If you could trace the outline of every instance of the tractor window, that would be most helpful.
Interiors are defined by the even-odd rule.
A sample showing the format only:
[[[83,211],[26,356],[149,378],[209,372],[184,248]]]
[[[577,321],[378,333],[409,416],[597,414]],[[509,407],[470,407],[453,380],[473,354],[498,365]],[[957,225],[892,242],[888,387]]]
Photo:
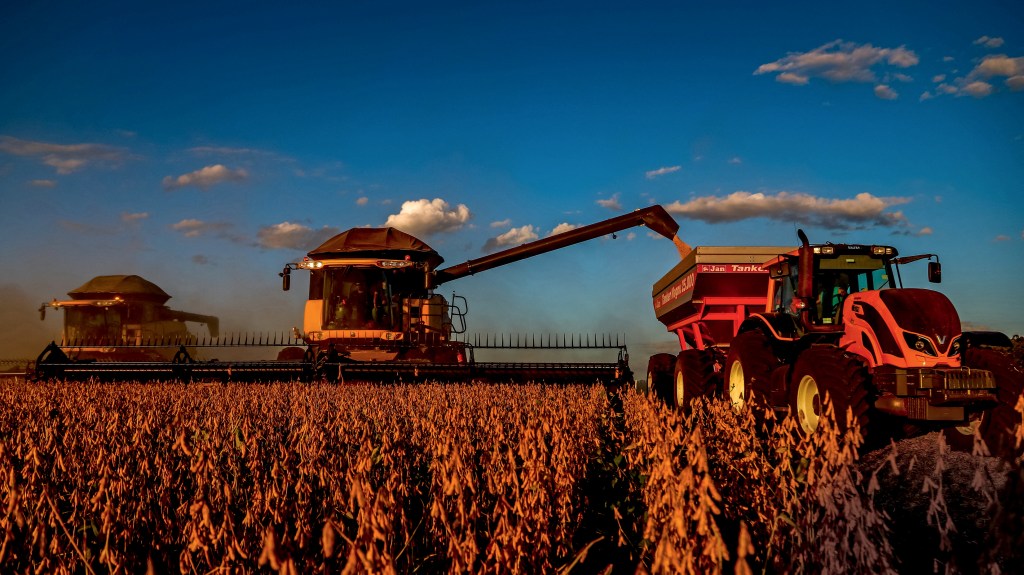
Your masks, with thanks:
[[[886,268],[880,269],[866,270],[851,275],[851,280],[850,293],[860,291],[887,289],[893,287],[890,280],[890,276]]]
[[[795,316],[798,315],[798,310],[793,308],[793,300],[795,296],[797,283],[797,272],[798,266],[791,266],[791,275],[779,278],[776,282],[774,299],[775,303],[774,311],[788,313]]]

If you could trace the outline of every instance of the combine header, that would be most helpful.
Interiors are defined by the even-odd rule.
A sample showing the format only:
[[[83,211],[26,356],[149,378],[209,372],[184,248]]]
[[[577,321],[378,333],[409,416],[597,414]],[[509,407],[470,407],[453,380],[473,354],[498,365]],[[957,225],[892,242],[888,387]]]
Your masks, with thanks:
[[[815,432],[822,416],[822,396],[830,395],[841,427],[848,409],[866,436],[886,436],[910,423],[919,428],[944,428],[953,442],[969,443],[978,426],[994,448],[1004,447],[1015,416],[1013,407],[1024,383],[1020,367],[1013,365],[1006,335],[975,332],[962,333],[957,311],[947,297],[933,290],[902,287],[898,266],[928,258],[928,279],[935,284],[941,280],[941,269],[935,254],[899,258],[895,247],[877,245],[811,244],[800,230],[800,247],[698,247],[653,287],[653,305],[659,321],[678,336],[681,350],[677,355],[659,354],[649,358],[647,385],[668,402],[685,409],[695,397],[721,395],[737,406],[756,404],[794,415],[805,433]]]
[[[233,345],[220,340],[208,342],[188,336],[180,322],[205,320],[216,331],[216,319],[179,312],[150,310],[150,318],[169,317],[181,328],[180,333],[154,333],[150,344],[144,327],[129,329],[125,314],[118,315],[119,323],[108,320],[106,331],[94,333],[68,329],[63,345],[51,344],[36,364],[36,378],[163,379],[245,380],[412,381],[486,381],[603,382],[612,386],[632,379],[624,337],[613,336],[478,337],[471,342],[465,338],[467,301],[453,294],[451,302],[435,291],[439,286],[461,278],[640,225],[673,240],[682,254],[690,249],[675,236],[678,225],[661,206],[654,206],[442,269],[443,257],[421,240],[394,228],[355,228],[335,236],[311,251],[300,261],[287,264],[281,273],[284,290],[289,290],[293,271],[309,272],[309,290],[303,316],[303,329],[259,344],[281,347],[277,360],[241,362],[197,361],[196,348]],[[476,349],[609,349],[618,352],[614,362],[477,362]],[[124,307],[129,295],[106,290],[101,297],[91,291],[89,309],[105,317]],[[136,355],[87,355],[85,350],[106,349],[110,339],[118,340],[117,350],[126,348]],[[87,305],[73,301],[48,304],[75,310]],[[159,307],[169,296],[161,291],[150,305]],[[103,345],[82,343],[96,337],[105,338]],[[68,326],[77,324],[69,311]]]

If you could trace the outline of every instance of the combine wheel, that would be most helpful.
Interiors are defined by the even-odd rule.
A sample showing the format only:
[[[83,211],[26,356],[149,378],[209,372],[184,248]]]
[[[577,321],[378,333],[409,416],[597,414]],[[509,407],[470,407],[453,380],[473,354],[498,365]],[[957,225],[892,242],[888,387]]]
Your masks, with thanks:
[[[712,397],[717,388],[716,384],[714,366],[714,356],[710,350],[686,350],[679,353],[675,361],[673,377],[673,404],[688,413],[691,401],[700,397]]]
[[[806,434],[813,434],[817,429],[824,414],[823,399],[826,392],[831,399],[838,428],[843,431],[847,429],[846,411],[850,408],[863,437],[867,436],[869,407],[866,369],[860,361],[836,347],[824,346],[809,349],[800,355],[795,364],[790,392],[791,413],[796,417],[800,430]]]
[[[655,397],[668,401],[669,395],[669,390],[673,367],[676,359],[672,354],[664,353],[659,353],[650,357],[647,372],[647,393],[653,393]]]
[[[779,364],[767,337],[762,331],[754,330],[741,333],[733,339],[726,359],[724,392],[734,407],[738,410],[748,403],[769,406],[770,380],[771,372]]]
[[[949,430],[945,433],[947,440],[953,447],[970,451],[973,445],[973,427],[978,427],[982,436],[993,455],[1012,457],[1020,451],[1015,445],[1015,428],[1022,424],[1021,415],[1015,409],[1016,404],[1024,390],[1024,368],[1015,362],[1009,350],[986,347],[968,347],[964,352],[962,364],[967,367],[989,370],[994,374],[998,402],[996,406],[985,412],[969,426]]]

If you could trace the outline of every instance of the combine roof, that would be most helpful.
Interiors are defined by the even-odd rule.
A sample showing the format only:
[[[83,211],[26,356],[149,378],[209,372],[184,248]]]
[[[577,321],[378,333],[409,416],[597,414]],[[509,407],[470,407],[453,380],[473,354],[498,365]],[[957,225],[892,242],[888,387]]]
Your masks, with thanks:
[[[370,257],[394,259],[402,259],[408,254],[414,261],[426,261],[432,269],[445,260],[426,243],[411,235],[394,228],[386,228],[354,228],[338,234],[308,253],[309,258],[322,259],[330,257]]]
[[[109,275],[105,276],[98,276],[68,293],[73,300],[108,299],[118,295],[126,299],[149,300],[161,304],[166,302],[171,296],[156,285],[137,275]]]

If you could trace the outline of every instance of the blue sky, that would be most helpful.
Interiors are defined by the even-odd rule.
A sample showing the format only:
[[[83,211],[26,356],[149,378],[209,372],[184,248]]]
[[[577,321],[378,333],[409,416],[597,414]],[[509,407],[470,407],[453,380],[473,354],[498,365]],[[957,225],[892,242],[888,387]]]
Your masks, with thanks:
[[[401,2],[235,3],[40,2],[5,4],[0,15],[0,261],[7,272],[0,285],[0,356],[31,354],[60,329],[58,318],[40,322],[35,308],[100,274],[136,273],[164,287],[175,309],[220,315],[225,330],[284,330],[301,322],[304,283],[283,294],[276,273],[330,235],[355,226],[397,225],[423,238],[453,264],[508,245],[660,202],[672,211],[690,245],[790,245],[802,226],[814,241],[893,244],[904,254],[938,252],[945,269],[943,286],[967,325],[1024,334],[1024,51],[1024,4],[999,2],[736,3],[405,3]],[[618,332],[626,334],[636,364],[677,344],[652,315],[650,288],[679,258],[671,244],[638,229],[441,286],[470,298],[469,332]],[[903,277],[909,285],[924,286],[924,265]]]

